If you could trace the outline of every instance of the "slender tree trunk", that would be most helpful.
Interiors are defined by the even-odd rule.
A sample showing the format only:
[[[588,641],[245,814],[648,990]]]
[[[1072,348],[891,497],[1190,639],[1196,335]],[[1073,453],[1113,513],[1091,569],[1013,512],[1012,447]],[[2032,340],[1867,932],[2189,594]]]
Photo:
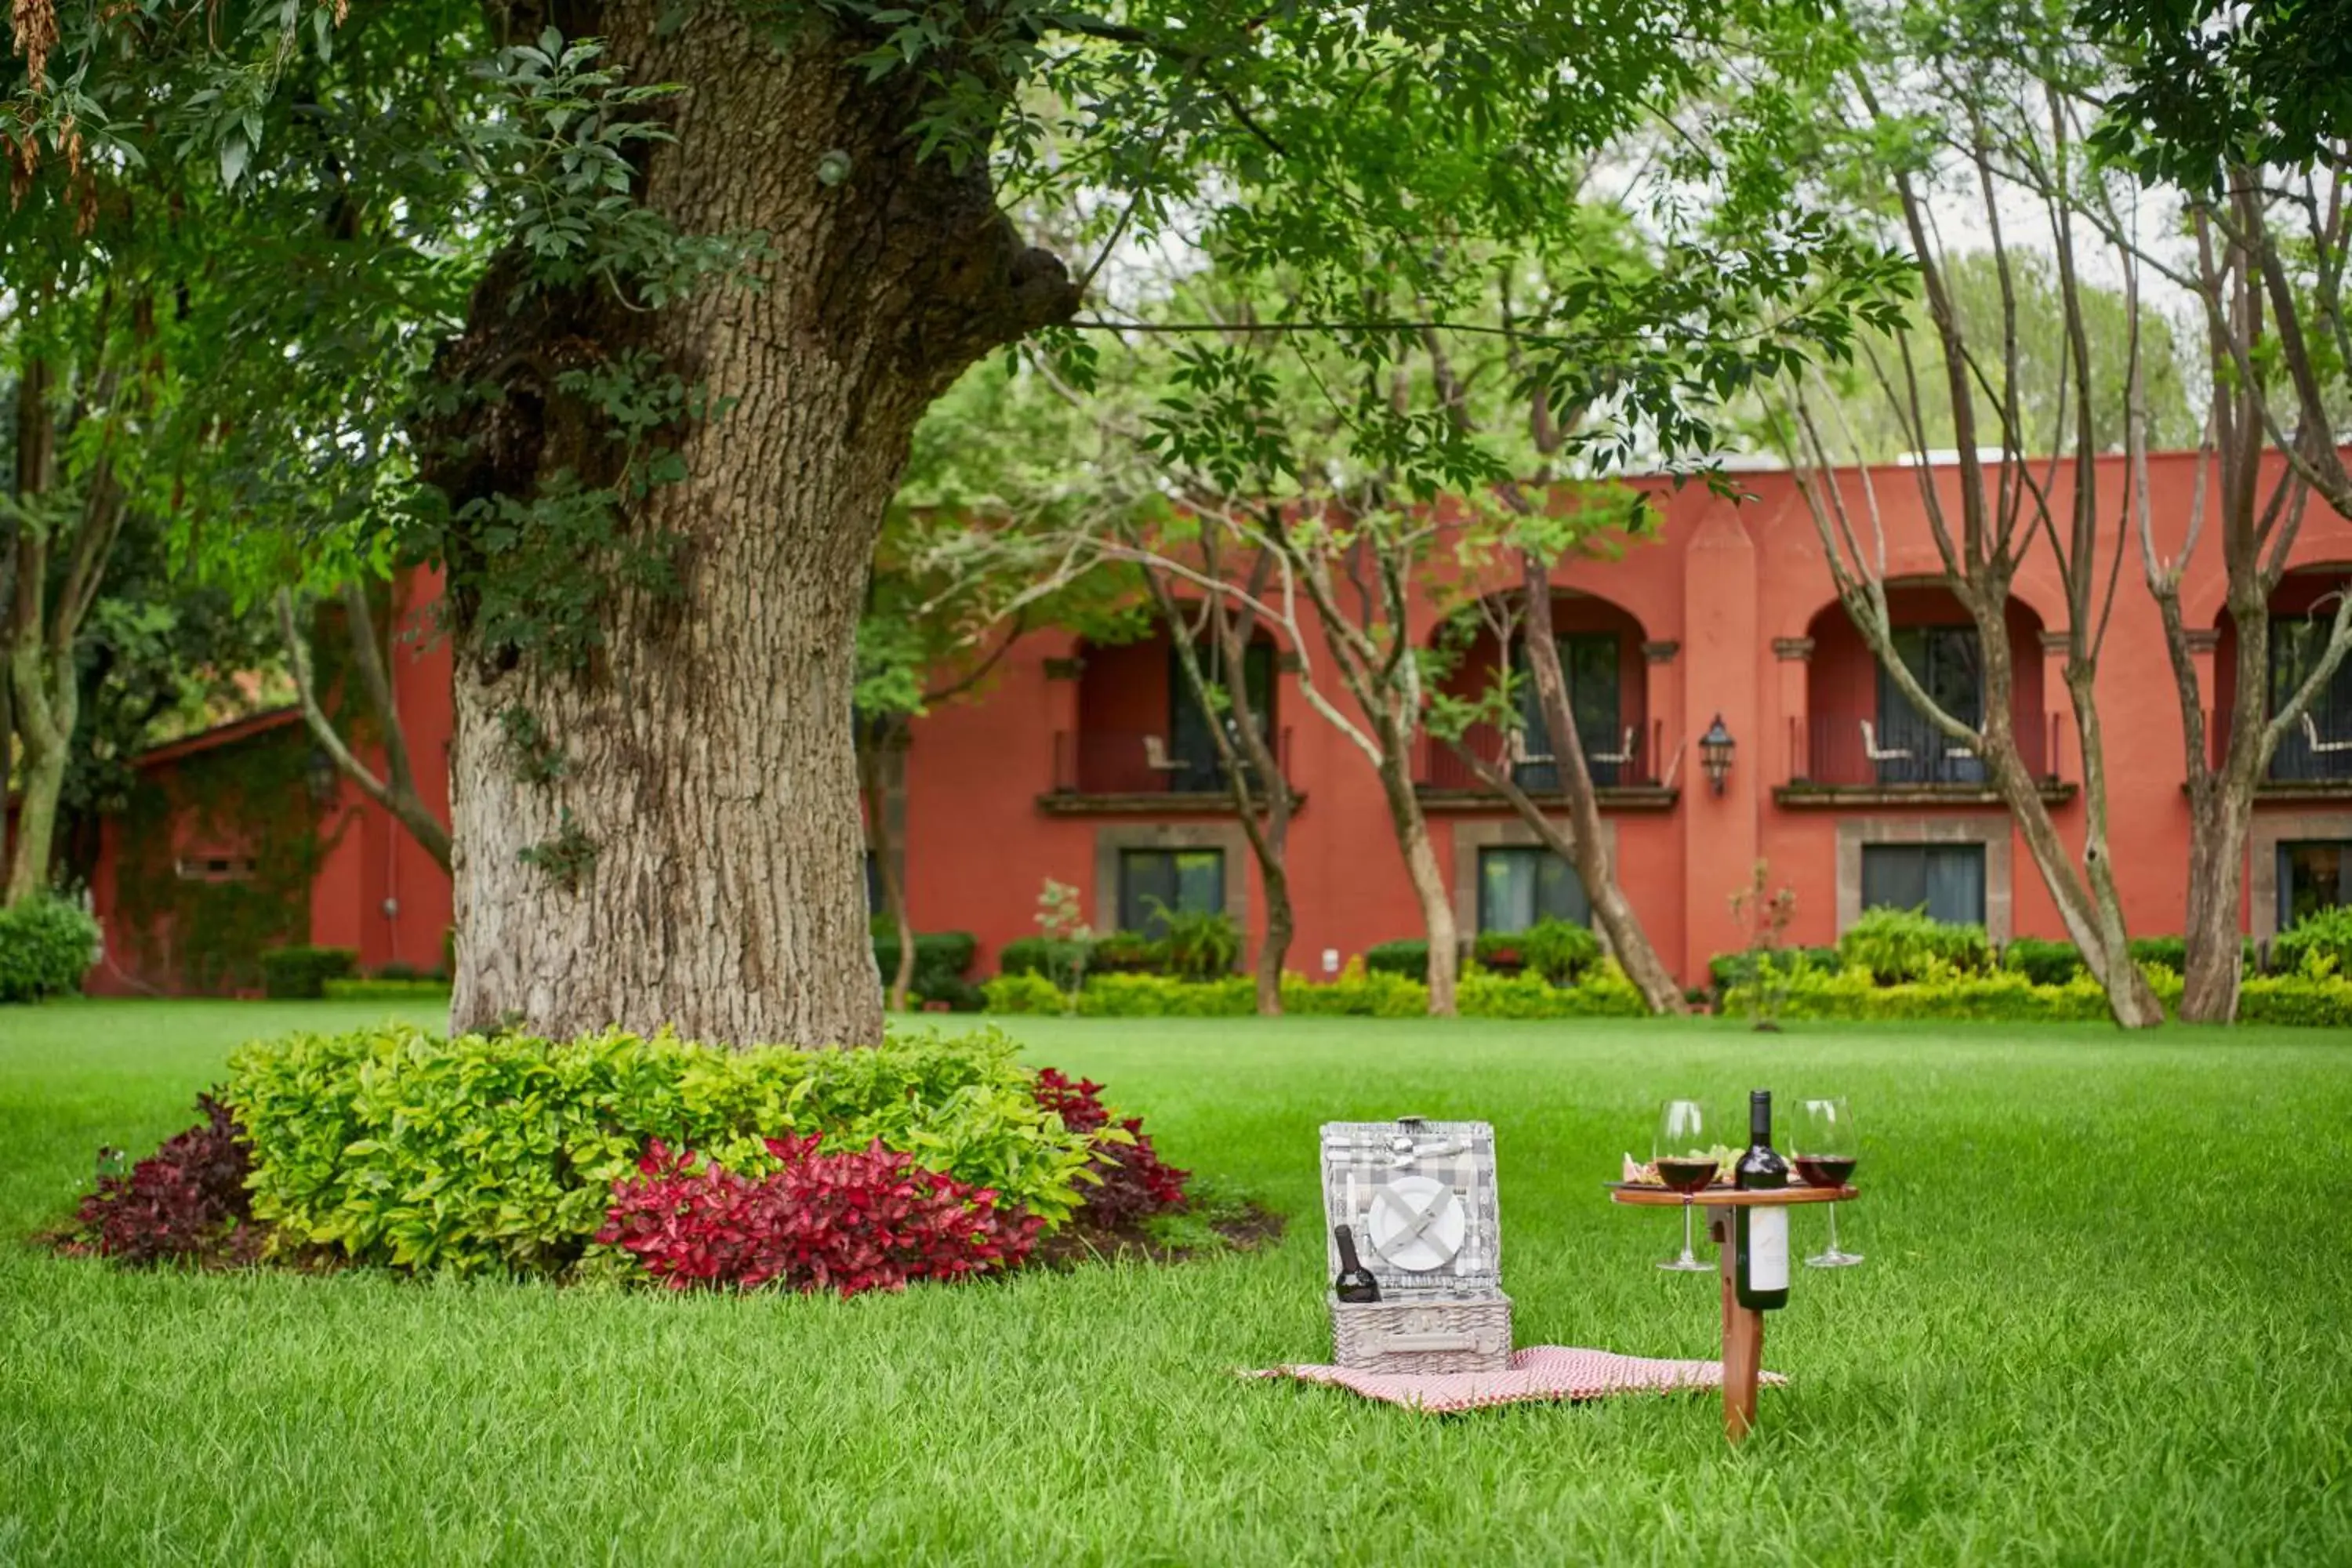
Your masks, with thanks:
[[[1410,776],[1410,738],[1382,727],[1382,753],[1378,772],[1396,837],[1422,915],[1428,943],[1427,980],[1429,1015],[1449,1016],[1455,1014],[1460,937],[1450,892]]]
[[[69,654],[58,659],[45,647],[37,622],[29,627],[19,626],[8,663],[19,728],[25,739],[23,785],[5,902],[12,906],[47,892],[58,808],[73,732],[78,721],[79,695]]]
[[[874,857],[885,915],[892,923],[898,949],[892,973],[887,980],[886,1007],[892,1012],[907,1011],[916,964],[915,935],[907,889],[898,870],[897,847],[887,812],[895,758],[903,754],[905,731],[897,721],[866,721],[866,745],[860,749],[857,759],[866,824],[867,851]]]
[[[383,735],[386,765],[382,778],[369,769],[350,748],[324,708],[313,679],[310,647],[289,590],[280,590],[277,596],[278,619],[299,701],[311,739],[332,760],[340,773],[395,819],[446,873],[452,869],[453,849],[449,828],[425,805],[414,780],[403,722],[374,634],[363,587],[354,583],[346,592],[349,638],[369,706]]]
[[[1589,766],[1575,724],[1554,636],[1549,574],[1542,561],[1532,552],[1522,552],[1529,669],[1543,710],[1558,773],[1568,801],[1570,827],[1565,855],[1579,875],[1597,921],[1609,938],[1613,953],[1654,1014],[1679,1014],[1688,1011],[1681,987],[1656,952],[1614,874]]]
[[[604,36],[636,79],[692,84],[671,106],[673,141],[646,153],[640,199],[688,235],[768,233],[756,290],[713,284],[658,311],[634,311],[604,296],[519,295],[520,259],[508,258],[477,289],[471,324],[436,367],[446,384],[503,384],[501,401],[469,405],[432,444],[426,476],[461,506],[495,496],[530,497],[560,471],[593,473],[612,444],[590,406],[555,384],[554,375],[643,353],[733,408],[673,433],[688,476],[626,505],[632,540],[666,542],[677,573],[676,590],[613,582],[599,607],[600,645],[580,671],[492,639],[467,574],[491,570],[459,540],[452,552],[457,725],[452,773],[459,955],[451,1025],[472,1028],[511,1017],[551,1034],[667,1025],[705,1041],[867,1044],[881,1037],[883,993],[870,956],[851,710],[855,633],[874,542],[921,412],[977,356],[1074,310],[1077,294],[1057,260],[1017,245],[977,158],[955,174],[942,157],[919,161],[908,132],[929,87],[907,70],[873,81],[853,61],[866,40],[810,26],[780,50],[772,21],[730,6],[675,7],[635,0],[604,7]],[[520,706],[564,745],[567,772],[546,784],[519,783],[500,756],[499,714]]]

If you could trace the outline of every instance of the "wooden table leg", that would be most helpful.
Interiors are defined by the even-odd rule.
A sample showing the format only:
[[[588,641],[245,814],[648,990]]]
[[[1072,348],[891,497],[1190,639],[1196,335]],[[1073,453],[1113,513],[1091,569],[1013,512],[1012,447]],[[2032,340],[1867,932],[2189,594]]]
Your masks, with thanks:
[[[1742,1439],[1753,1426],[1756,1413],[1763,1331],[1763,1313],[1739,1307],[1735,1290],[1736,1252],[1729,1210],[1718,1209],[1710,1214],[1709,1233],[1718,1245],[1723,1319],[1722,1351],[1724,1417],[1727,1437],[1735,1443]]]

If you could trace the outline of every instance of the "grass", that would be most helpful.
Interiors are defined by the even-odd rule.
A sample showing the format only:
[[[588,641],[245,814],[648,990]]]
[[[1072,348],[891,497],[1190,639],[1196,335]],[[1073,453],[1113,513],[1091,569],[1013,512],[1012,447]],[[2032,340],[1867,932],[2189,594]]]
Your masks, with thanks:
[[[1808,1026],[1771,1039],[1716,1025],[1021,1020],[1036,1058],[1105,1079],[1178,1162],[1249,1186],[1302,1222],[1273,1250],[1165,1269],[1111,1268],[868,1300],[697,1299],[345,1277],[135,1275],[0,1242],[0,1563],[655,1562],[1102,1563],[2322,1563],[2352,1561],[2352,1256],[2345,1246],[2352,1042],[2312,1032]],[[1801,1270],[1791,1308],[1771,1320],[1765,1360],[1793,1381],[1765,1394],[1759,1435],[1728,1449],[1711,1398],[1679,1395],[1426,1418],[1310,1388],[1243,1384],[1229,1369],[1324,1355],[1313,1130],[1321,1120],[1411,1113],[1491,1117],[1499,1130],[1507,1282],[1521,1339],[1670,1355],[1712,1354],[1717,1318],[1713,1280],[1660,1274],[1672,1219],[1612,1208],[1598,1188],[1668,1092],[1733,1097],[1752,1085],[1835,1087],[1865,1120],[1866,1150],[1846,1240],[1870,1261],[1834,1275]],[[142,1151],[176,1128],[232,1045],[256,1033],[373,1020],[384,1005],[84,1004],[0,1012],[0,1229],[15,1238],[69,1207],[102,1141]]]

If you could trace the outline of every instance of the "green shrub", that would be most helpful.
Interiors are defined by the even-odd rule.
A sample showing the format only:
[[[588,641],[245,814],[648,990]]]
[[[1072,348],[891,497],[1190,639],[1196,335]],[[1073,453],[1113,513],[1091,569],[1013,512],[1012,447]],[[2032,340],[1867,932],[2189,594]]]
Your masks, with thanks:
[[[1481,931],[1472,942],[1471,957],[1480,965],[1497,973],[1515,973],[1527,966],[1525,938],[1521,932]]]
[[[2088,973],[2077,949],[2069,942],[2024,937],[2013,940],[2002,950],[2001,967],[2006,971],[2024,975],[2032,984],[2043,985],[2063,985]]]
[[[1167,929],[1164,940],[1170,971],[1179,978],[1208,982],[1231,973],[1242,952],[1244,939],[1240,927],[1224,911],[1184,912],[1171,910],[1161,904],[1158,911]]]
[[[1586,926],[1564,921],[1546,920],[1532,925],[1521,934],[1525,966],[1555,986],[1570,986],[1601,959],[1599,937]]]
[[[1364,967],[1373,973],[1401,975],[1425,980],[1428,963],[1428,944],[1425,939],[1408,939],[1380,943],[1367,950],[1363,956]]]
[[[1429,1003],[1426,982],[1419,976],[1371,970],[1366,964],[1351,961],[1337,981],[1318,984],[1294,974],[1285,974],[1280,988],[1285,1013],[1295,1015],[1402,1017],[1425,1016]]]
[[[763,1139],[821,1132],[828,1150],[864,1148],[872,1139],[1059,1224],[1081,1198],[1077,1173],[1091,1155],[1088,1140],[1036,1102],[1034,1079],[1001,1032],[898,1034],[876,1049],[805,1050],[773,1046],[742,1052],[618,1033],[562,1042],[514,1034],[445,1040],[410,1027],[388,1026],[338,1036],[297,1035],[247,1046],[232,1057],[226,1098],[253,1146],[254,1215],[298,1242],[335,1248],[360,1261],[422,1270],[558,1272],[578,1260],[604,1218],[613,1181],[633,1170],[650,1140],[693,1150],[748,1175],[773,1165]]]
[[[1188,981],[1170,976],[1135,973],[1108,973],[1090,976],[1080,993],[1077,1010],[1081,1016],[1112,1017],[1208,1016],[1248,1016],[1255,1011],[1255,983],[1247,977],[1231,976],[1204,982]]]
[[[100,957],[101,933],[98,921],[76,901],[42,893],[0,910],[0,1003],[29,1002],[79,990],[84,975]]]
[[[1769,951],[1769,963],[1775,973],[1792,973],[1801,966],[1822,973],[1838,973],[1846,966],[1839,949],[1832,947],[1792,946]],[[1717,953],[1709,960],[1709,975],[1715,997],[1721,998],[1747,978],[1748,952]]]
[[[1059,1015],[1069,1011],[1069,998],[1061,986],[1044,974],[1031,970],[1007,971],[982,984],[985,1012],[1001,1015]]]
[[[919,991],[928,984],[942,980],[960,980],[968,974],[977,950],[977,939],[968,931],[916,932],[913,987]],[[900,953],[895,930],[884,930],[874,932],[873,948],[878,972],[886,987],[896,973]]]
[[[1090,962],[1089,943],[1040,937],[1021,937],[1005,943],[998,952],[999,974],[1038,974],[1054,981],[1068,975],[1077,967]]]
[[[2147,936],[2129,940],[2128,950],[2133,960],[2143,967],[2161,968],[2176,974],[2184,974],[2186,964],[2186,943],[2183,936]]]
[[[2249,975],[2241,985],[2238,1016],[2240,1022],[2352,1029],[2352,978],[2337,972],[2317,976],[2300,974]]]
[[[324,996],[324,982],[354,977],[357,955],[351,948],[289,946],[262,952],[260,958],[265,994],[274,999],[315,999]]]
[[[323,984],[323,996],[331,1000],[430,1001],[448,999],[451,988],[448,981],[427,977],[406,979],[378,977],[326,980]]]
[[[2277,975],[2304,974],[2312,960],[2334,959],[2333,974],[2352,977],[2352,906],[2341,906],[2307,914],[2273,940],[2271,950],[2271,973]]]
[[[1865,968],[1852,967],[1833,974],[1803,968],[1789,979],[1782,1016],[1791,1018],[1869,1020],[1971,1020],[2021,1022],[2096,1021],[2112,1016],[2103,987],[2085,973],[2061,985],[2036,984],[2023,973],[2011,969],[1982,973],[1947,973],[1929,980],[1881,985]],[[2176,1009],[2182,988],[2179,976],[2153,967],[2143,971],[2160,1005]]]
[[[1088,950],[1087,964],[1088,973],[1108,973],[1160,974],[1169,972],[1171,960],[1169,945],[1135,931],[1114,931],[1094,941]]]
[[[1979,925],[1941,923],[1916,910],[1877,909],[1865,911],[1840,938],[1839,950],[1845,966],[1867,969],[1882,985],[1936,979],[1948,973],[1979,973],[1991,970],[1990,952],[1984,929]]]
[[[1575,984],[1556,984],[1531,969],[1516,974],[1497,973],[1475,965],[1462,976],[1457,987],[1457,1008],[1464,1016],[1523,1019],[1645,1016],[1649,1011],[1640,994],[1613,959],[1597,959]]]

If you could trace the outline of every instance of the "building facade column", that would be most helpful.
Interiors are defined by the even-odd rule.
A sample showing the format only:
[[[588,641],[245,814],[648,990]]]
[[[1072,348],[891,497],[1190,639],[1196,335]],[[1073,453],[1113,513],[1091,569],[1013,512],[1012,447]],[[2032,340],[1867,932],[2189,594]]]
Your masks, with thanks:
[[[1760,802],[1769,797],[1771,742],[1761,731],[1759,696],[1762,667],[1758,596],[1760,578],[1754,546],[1735,510],[1727,503],[1713,509],[1693,533],[1685,556],[1682,728],[1675,743],[1685,753],[1680,805],[1685,837],[1684,951],[1680,966],[1685,984],[1700,984],[1711,955],[1745,946],[1729,910],[1729,898],[1747,887],[1759,851]],[[1735,741],[1733,765],[1719,795],[1706,777],[1697,740],[1718,715]]]

